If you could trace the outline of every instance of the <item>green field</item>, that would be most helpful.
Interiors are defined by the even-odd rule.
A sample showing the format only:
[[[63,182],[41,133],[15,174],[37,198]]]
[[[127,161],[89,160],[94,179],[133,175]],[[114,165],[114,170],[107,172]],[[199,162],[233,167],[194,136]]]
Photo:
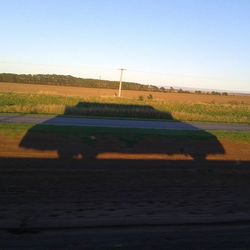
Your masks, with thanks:
[[[232,142],[239,142],[250,143],[250,133],[246,132],[208,131],[179,131],[147,129],[138,129],[116,128],[84,127],[84,128],[72,126],[65,126],[41,125],[14,124],[0,124],[0,135],[5,135],[13,137],[19,136],[23,136],[29,132],[40,134],[50,134],[57,135],[63,137],[74,136],[78,138],[83,138],[87,139],[94,135],[96,136],[109,137],[116,137],[125,142],[130,143],[139,141],[143,138],[150,136],[168,139],[185,140],[207,140],[216,138],[219,140],[226,139]]]
[[[186,121],[218,122],[235,123],[250,123],[250,106],[246,104],[218,104],[169,102],[166,100],[158,100],[118,98],[113,97],[107,98],[84,98],[76,97],[56,96],[40,94],[3,93],[0,93],[0,113],[19,113],[42,114],[64,115],[79,116],[110,117],[140,118],[151,119],[162,119]]]

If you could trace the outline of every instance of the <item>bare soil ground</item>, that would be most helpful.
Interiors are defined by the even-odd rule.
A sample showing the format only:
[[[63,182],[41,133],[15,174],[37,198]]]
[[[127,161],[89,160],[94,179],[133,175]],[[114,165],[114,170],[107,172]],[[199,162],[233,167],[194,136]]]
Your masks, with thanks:
[[[82,141],[75,138],[70,139],[51,135],[33,136],[28,140],[29,148],[20,146],[23,136],[10,136],[0,135],[0,157],[19,158],[29,158],[56,159],[61,157],[70,159],[72,158],[80,160],[88,159],[111,160],[164,160],[168,161],[181,160],[194,160],[199,154],[207,160],[217,160],[242,161],[250,161],[250,144],[242,142],[233,142],[226,140],[220,140],[220,147],[223,148],[223,152],[218,148],[218,142],[199,140],[184,142],[180,140],[170,139],[168,141],[154,138],[145,138],[134,145],[130,145],[127,147],[121,146],[121,142],[114,138],[95,140],[95,146],[87,147]]]
[[[21,234],[14,234],[11,232],[3,232],[1,239],[1,246],[5,249],[61,249],[81,249],[88,250],[97,249],[108,250],[112,249],[127,250],[150,250],[155,249],[159,250],[174,249],[181,249],[204,250],[211,249],[215,250],[228,249],[249,249],[250,245],[249,238],[250,226],[235,225],[203,226],[191,226],[140,227],[112,228],[90,229],[75,229],[33,230],[29,230]]]
[[[165,144],[158,139],[156,143],[151,139],[151,144],[145,139],[137,146],[128,141],[128,147],[122,147],[115,138],[110,138],[108,142],[97,141],[95,156],[81,160],[72,159],[72,152],[76,152],[83,147],[77,138],[71,143],[72,139],[43,134],[32,138],[29,142],[34,148],[25,148],[19,146],[24,136],[19,135],[1,135],[0,140],[0,237],[1,247],[5,249],[158,249],[166,249],[166,246],[175,249],[248,249],[250,245],[249,238],[250,226],[250,146],[246,143],[235,143],[227,141],[219,141],[224,150],[217,155],[208,153],[214,152],[215,144],[199,141],[184,142],[171,140]],[[206,159],[192,159],[191,152],[198,149],[206,153]],[[65,154],[58,157],[58,144],[63,145],[60,149]],[[158,150],[167,146],[168,155]],[[192,150],[185,154],[186,144]],[[90,154],[94,147],[88,149]],[[142,147],[146,143],[151,146]],[[137,153],[131,153],[131,149]]]
[[[174,163],[166,161],[133,161],[117,160],[81,161],[49,159],[26,159],[0,158],[0,229],[22,235],[33,231],[39,234],[40,230],[89,228],[112,227],[122,228],[128,226],[138,226],[143,227],[156,225],[220,225],[225,227],[229,224],[239,224],[250,223],[250,203],[249,196],[250,184],[249,180],[250,176],[249,162],[245,162],[240,165],[232,161],[209,161],[202,163],[187,161],[174,161]]]
[[[80,87],[57,86],[47,85],[40,85],[9,83],[0,83],[0,92],[10,92],[23,93],[46,94],[52,95],[73,96],[78,96],[86,98],[97,97],[114,97],[118,91],[113,89],[84,88]],[[163,93],[157,92],[137,91],[123,90],[122,93],[123,97],[132,98],[138,99],[139,96],[143,96],[146,97],[150,94],[152,94],[154,99],[166,100],[172,102],[204,103],[230,104],[250,104],[250,96],[227,96],[205,95],[196,94],[174,93]]]

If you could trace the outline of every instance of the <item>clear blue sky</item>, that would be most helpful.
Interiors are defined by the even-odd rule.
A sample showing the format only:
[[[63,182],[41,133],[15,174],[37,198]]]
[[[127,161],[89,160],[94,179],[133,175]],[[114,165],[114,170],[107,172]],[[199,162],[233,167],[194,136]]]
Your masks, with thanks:
[[[67,0],[0,0],[1,5],[0,26],[1,35],[0,44],[0,72],[33,73],[58,73],[71,74],[86,77],[100,77],[110,79],[119,79],[119,73],[116,69],[123,66],[128,69],[125,75],[126,80],[163,85],[250,91],[250,0],[130,0]]]

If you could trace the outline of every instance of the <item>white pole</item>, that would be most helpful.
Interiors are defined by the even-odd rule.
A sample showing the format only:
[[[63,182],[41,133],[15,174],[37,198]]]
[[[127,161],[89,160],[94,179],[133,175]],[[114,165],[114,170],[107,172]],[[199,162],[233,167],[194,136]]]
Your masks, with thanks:
[[[122,84],[123,72],[125,69],[121,68],[120,71],[121,71],[120,78],[119,91],[118,96],[121,97]]]

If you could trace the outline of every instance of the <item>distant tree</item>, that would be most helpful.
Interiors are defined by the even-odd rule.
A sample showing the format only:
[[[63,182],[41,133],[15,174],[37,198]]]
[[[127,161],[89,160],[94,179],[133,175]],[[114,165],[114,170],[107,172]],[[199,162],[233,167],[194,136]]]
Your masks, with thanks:
[[[21,75],[16,74],[2,73],[0,76],[0,82],[12,82],[16,83],[35,84],[54,85],[71,86],[75,86],[93,88],[99,88],[118,89],[119,83],[118,81],[112,81],[96,79],[86,79],[75,77],[68,75],[54,75],[56,74],[51,75],[41,74],[34,75],[28,74],[19,74]],[[151,85],[145,85],[137,83],[131,82],[123,82],[123,89],[131,90],[156,91],[162,91],[157,86]]]
[[[180,93],[184,93],[183,89],[180,88],[180,90],[179,88],[177,92]]]
[[[196,90],[195,93],[197,94],[201,94],[203,93],[199,90]]]
[[[139,101],[144,101],[144,98],[141,94],[138,98]]]
[[[228,93],[227,92],[223,92],[222,95],[224,96],[228,96]]]
[[[221,93],[220,92],[212,91],[211,94],[214,95],[221,95]]]
[[[166,90],[164,87],[160,87],[160,91],[163,92],[167,91]]]
[[[148,100],[153,100],[153,96],[154,95],[150,94],[147,96]]]
[[[172,87],[170,87],[169,92],[175,92],[175,89]]]

